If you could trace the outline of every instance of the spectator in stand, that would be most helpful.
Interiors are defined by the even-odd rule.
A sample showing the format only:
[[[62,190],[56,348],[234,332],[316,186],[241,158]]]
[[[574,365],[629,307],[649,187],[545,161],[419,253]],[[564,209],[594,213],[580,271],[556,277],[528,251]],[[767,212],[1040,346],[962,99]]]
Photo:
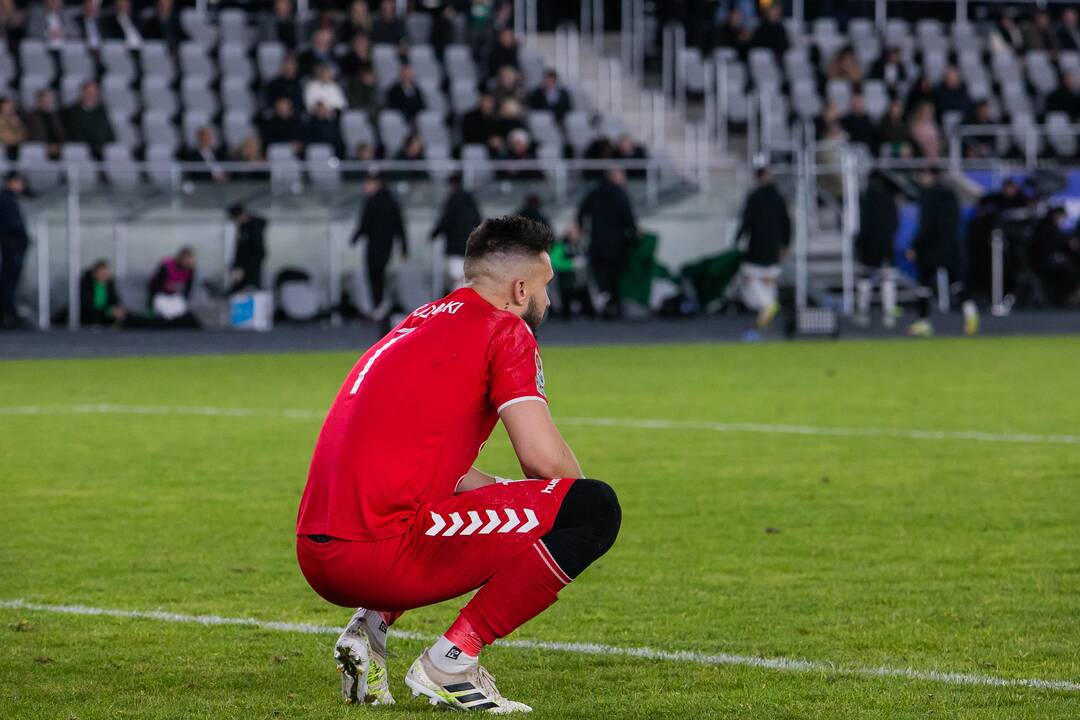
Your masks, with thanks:
[[[423,141],[416,132],[408,134],[395,156],[393,160],[411,163],[422,163],[425,159],[425,147]],[[428,179],[426,165],[413,165],[406,169],[395,171],[393,175],[393,180],[410,181],[422,181]]]
[[[65,13],[63,0],[47,0],[40,4],[31,4],[27,10],[26,29],[27,38],[44,40],[50,49],[59,50],[65,41],[77,39],[79,35],[78,30],[71,18]]]
[[[611,148],[610,157],[617,160],[630,161],[643,161],[649,159],[645,147],[635,141],[630,134],[624,133],[617,140]],[[624,168],[626,177],[632,179],[641,179],[646,177],[646,167]]]
[[[232,284],[228,294],[233,294],[242,290],[251,288],[262,289],[263,265],[266,257],[265,238],[267,223],[265,219],[251,213],[241,204],[233,204],[228,211],[229,218],[235,226],[236,238],[234,255],[231,263],[229,276]]]
[[[1074,70],[1068,70],[1063,73],[1062,81],[1057,88],[1048,95],[1045,108],[1047,113],[1054,112],[1062,112],[1067,114],[1072,122],[1080,121],[1080,75]]]
[[[303,128],[300,120],[296,113],[292,103],[287,97],[280,97],[274,104],[271,110],[265,112],[261,124],[260,131],[263,141],[267,147],[274,144],[286,143],[291,144],[295,153],[299,155],[303,146]]]
[[[492,48],[488,57],[488,75],[495,76],[504,66],[519,70],[519,45],[511,27],[504,27],[498,32],[495,43]]]
[[[401,18],[397,16],[395,0],[381,0],[379,12],[372,25],[371,36],[372,42],[376,44],[383,43],[397,45],[404,43],[406,36],[405,25]]]
[[[535,162],[536,156],[535,148],[527,130],[517,127],[508,134],[504,152],[497,158],[500,160],[526,162]],[[522,168],[503,169],[498,172],[498,177],[503,180],[538,180],[543,178],[543,173],[536,167]]]
[[[457,42],[457,32],[459,11],[453,4],[448,2],[433,16],[433,24],[430,42],[437,57],[442,60],[447,45]]]
[[[188,170],[185,174],[190,180],[211,180],[219,184],[228,182],[229,176],[224,170],[221,165],[223,153],[217,144],[213,129],[207,126],[198,128],[196,135],[196,142],[194,147],[185,148],[180,155],[180,159],[186,163],[197,164],[199,170]]]
[[[1076,8],[1072,7],[1066,7],[1062,12],[1057,33],[1058,46],[1060,50],[1071,51],[1080,51],[1080,22],[1078,22],[1078,12]]]
[[[903,88],[908,76],[907,68],[902,61],[899,49],[895,47],[888,47],[875,62],[870,71],[870,78],[883,81],[890,92],[895,95]]]
[[[99,51],[105,38],[105,25],[100,15],[100,0],[84,0],[81,7],[81,12],[76,19],[77,28],[82,39],[90,50],[95,52]]]
[[[340,157],[344,155],[344,144],[341,132],[338,114],[321,101],[315,103],[303,126],[303,139],[305,145],[316,144],[326,144],[332,146],[335,156]]]
[[[60,157],[61,147],[66,140],[66,130],[63,117],[57,107],[55,94],[49,87],[38,91],[34,108],[25,115],[25,124],[27,132],[27,142],[46,143],[49,156],[54,159]]]
[[[936,293],[950,293],[952,284],[960,285],[964,279],[964,254],[960,236],[961,212],[959,200],[956,194],[943,180],[939,169],[931,168],[921,173],[919,179],[923,187],[919,202],[919,224],[913,244],[907,251],[908,259],[917,265],[919,274],[919,319],[908,328],[909,335],[928,336],[934,334],[930,318],[930,298]],[[965,334],[972,335],[977,332],[979,321],[976,305],[962,288],[960,294],[965,322]]]
[[[521,104],[516,100],[512,98],[507,98],[500,104],[499,119],[499,133],[504,142],[508,139],[511,132],[519,129],[523,130],[527,128]]]
[[[109,39],[122,40],[128,48],[133,50],[141,47],[143,40],[142,34],[133,18],[130,0],[116,0],[112,13],[101,20],[105,37]]]
[[[740,61],[746,62],[751,43],[752,33],[745,23],[743,11],[736,6],[731,8],[726,17],[721,24],[716,25],[712,33],[711,44],[713,48],[731,48],[735,50]]]
[[[127,316],[126,311],[118,295],[110,266],[106,260],[100,258],[82,274],[80,281],[80,321],[82,325],[122,327]]]
[[[995,154],[996,136],[993,132],[989,131],[984,133],[966,134],[962,139],[964,156],[971,158],[986,158],[991,157]],[[964,121],[964,125],[975,126],[986,126],[995,124],[992,106],[988,100],[981,100],[973,106],[968,116]]]
[[[152,311],[166,326],[199,328],[199,322],[191,312],[189,303],[195,275],[195,254],[192,248],[185,246],[180,248],[176,255],[162,260],[150,282],[148,288]]]
[[[542,212],[542,202],[540,196],[536,194],[530,194],[526,196],[523,206],[515,213],[546,226],[551,227],[551,223],[547,216]]]
[[[494,95],[497,104],[501,105],[504,100],[510,98],[520,101],[524,96],[524,84],[518,71],[508,66],[503,66],[498,73],[490,78],[488,82],[489,91]]]
[[[362,33],[356,33],[350,40],[349,50],[340,60],[340,69],[343,77],[353,76],[365,69],[373,69],[371,54],[371,44],[368,36]],[[363,6],[362,1],[359,6]]]
[[[0,40],[5,40],[10,48],[17,48],[26,34],[26,14],[19,6],[15,0],[0,0]]]
[[[12,172],[5,177],[3,190],[0,190],[0,328],[20,328],[25,325],[17,315],[15,296],[29,244],[29,238],[18,197],[25,193],[26,187],[25,182],[19,174]]]
[[[558,123],[562,123],[565,116],[571,109],[571,103],[569,93],[559,84],[557,72],[550,68],[545,70],[542,83],[530,93],[527,100],[529,107],[535,110],[546,110],[553,114]]]
[[[330,65],[336,72],[338,68],[337,61],[333,54],[333,31],[326,27],[320,27],[313,35],[309,47],[300,54],[298,63],[300,76],[305,78],[311,75],[318,64]]]
[[[320,64],[315,67],[313,76],[307,83],[304,90],[304,106],[309,113],[314,112],[316,105],[321,104],[336,113],[348,108],[348,103],[344,93],[334,77],[334,69],[324,64]]]
[[[419,112],[423,111],[426,107],[423,96],[415,80],[415,70],[410,64],[402,64],[399,71],[399,79],[388,91],[386,95],[386,107],[401,112],[409,122],[413,122]]]
[[[791,224],[786,203],[773,182],[767,166],[756,169],[757,186],[746,198],[739,228],[736,234],[737,241],[744,236],[748,238],[745,256],[740,269],[741,294],[744,304],[757,313],[757,324],[759,329],[766,329],[779,310],[777,286],[781,270],[780,264],[790,245],[791,237]]]
[[[99,89],[96,82],[89,80],[82,84],[78,103],[67,109],[65,120],[67,142],[82,142],[89,145],[94,156],[100,159],[105,145],[115,140],[114,132],[106,110],[100,101]]]
[[[912,141],[908,126],[904,118],[904,110],[899,100],[894,99],[890,103],[877,128],[877,136],[879,143],[879,153],[886,157],[911,157],[913,153]]]
[[[867,187],[860,199],[859,231],[855,239],[855,247],[860,268],[860,275],[856,288],[857,292],[855,320],[864,326],[869,324],[869,313],[874,283],[879,284],[883,309],[882,322],[887,329],[895,326],[897,299],[896,276],[893,259],[895,238],[899,224],[899,214],[895,199],[887,184],[885,176],[877,169],[869,174]]]
[[[949,113],[959,113],[961,118],[967,116],[971,108],[971,101],[957,68],[950,64],[945,70],[942,80],[934,90],[934,103],[938,116],[938,120],[943,123],[945,115]]]
[[[907,94],[905,101],[905,115],[909,116],[922,104],[928,102],[932,103],[935,98],[934,90],[930,81],[927,75],[921,74],[914,81]]]
[[[495,112],[495,101],[491,94],[485,93],[480,95],[477,105],[471,110],[464,114],[462,118],[462,127],[463,143],[468,144],[482,144],[488,146],[490,150],[495,151],[501,142],[501,135],[499,131],[499,119]]]
[[[248,136],[241,141],[230,155],[230,160],[256,165],[265,165],[266,159],[260,138],[254,134]],[[260,172],[260,168],[254,168],[250,170],[233,173],[234,178],[240,179],[242,178],[261,179],[265,177],[265,173]]]
[[[5,97],[0,99],[0,142],[5,148],[9,157],[14,157],[17,147],[27,140],[27,130],[16,110],[14,100]]]
[[[940,130],[935,118],[934,104],[925,101],[915,109],[909,121],[909,132],[913,142],[914,148],[918,156],[929,159],[937,159],[942,157],[944,145]]]
[[[1015,55],[1022,55],[1025,49],[1026,42],[1023,33],[1017,24],[1011,10],[1006,10],[999,18],[994,30],[990,36],[990,47],[993,54],[1005,52]]]
[[[266,86],[266,98],[267,104],[270,108],[281,98],[288,98],[295,108],[303,107],[302,88],[299,78],[297,58],[291,53],[286,53],[282,60],[278,74]]]
[[[357,36],[367,37],[372,31],[372,23],[368,6],[365,0],[353,0],[349,7],[348,15],[338,30],[338,42],[352,44]]]
[[[866,111],[863,95],[857,91],[852,94],[849,113],[842,117],[839,122],[850,141],[864,145],[876,154],[878,149],[877,135],[872,120]]]
[[[777,62],[782,63],[784,53],[790,48],[790,42],[786,29],[782,21],[782,8],[780,3],[774,2],[765,9],[760,23],[755,30],[750,43],[753,48],[766,48],[772,51],[776,57]]]
[[[157,0],[153,9],[144,10],[141,26],[141,34],[145,40],[158,40],[165,41],[174,50],[183,42],[188,39],[180,23],[179,14],[175,9],[173,0]]]
[[[359,69],[355,74],[346,77],[345,86],[345,92],[349,108],[363,110],[372,115],[377,108],[378,100],[377,80],[374,71],[371,67]]]
[[[1055,206],[1050,208],[1036,226],[1033,234],[1032,249],[1032,264],[1041,281],[1050,302],[1057,307],[1075,307],[1080,304],[1080,238],[1066,235],[1063,226],[1066,221],[1066,212],[1062,206]]]
[[[576,220],[579,226],[589,228],[590,242],[588,251],[589,265],[604,303],[603,316],[606,320],[622,317],[622,305],[620,283],[627,266],[631,247],[639,234],[631,202],[625,188],[625,174],[618,168],[610,168],[600,181],[584,198],[579,207]]]
[[[350,239],[350,244],[355,246],[362,236],[366,239],[365,257],[374,319],[383,321],[389,316],[389,306],[384,296],[386,268],[392,256],[395,243],[399,241],[402,258],[408,258],[407,236],[400,205],[384,184],[379,174],[371,173],[363,181],[363,190],[366,200],[360,212],[357,226]]]
[[[274,0],[272,12],[265,12],[260,14],[258,20],[258,42],[281,42],[289,51],[293,51],[303,43],[303,31],[295,16],[294,6],[292,0]]]
[[[1055,55],[1058,49],[1058,39],[1057,34],[1052,26],[1049,13],[1045,10],[1040,9],[1035,12],[1031,21],[1024,26],[1023,31],[1025,50],[1041,50]]]
[[[987,193],[978,199],[973,212],[967,224],[966,243],[966,265],[967,289],[972,296],[990,300],[993,286],[993,264],[992,241],[994,231],[1000,227],[1005,213],[1009,211],[1028,206],[1030,202],[1015,179],[1007,177],[998,192]],[[1004,289],[1008,290],[1010,278],[1006,275]]]
[[[466,247],[469,235],[482,221],[482,215],[474,195],[463,186],[461,174],[455,173],[447,180],[449,193],[444,201],[440,215],[429,236],[433,240],[440,236],[444,238],[444,253],[446,269],[447,292],[462,287],[464,283],[464,267]]]
[[[849,44],[840,49],[829,63],[825,74],[829,80],[845,80],[853,84],[861,84],[863,77],[863,72],[853,49]]]
[[[583,154],[583,159],[591,161],[606,160],[611,159],[614,155],[614,146],[609,137],[597,135],[586,148]],[[605,171],[600,169],[591,168],[585,170],[583,174],[584,179],[588,181],[598,181],[603,179]]]

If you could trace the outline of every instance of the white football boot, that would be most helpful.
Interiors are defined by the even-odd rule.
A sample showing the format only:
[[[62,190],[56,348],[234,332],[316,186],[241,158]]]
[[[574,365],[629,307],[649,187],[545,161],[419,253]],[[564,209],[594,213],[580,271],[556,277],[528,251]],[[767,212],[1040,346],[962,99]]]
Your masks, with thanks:
[[[412,691],[413,697],[424,696],[428,698],[431,705],[443,705],[456,710],[466,710],[485,711],[496,714],[533,711],[530,706],[504,698],[495,686],[495,678],[477,662],[462,673],[450,674],[442,672],[433,665],[425,651],[414,661],[405,678],[405,683]]]
[[[365,618],[367,611],[363,609],[358,609],[335,644],[334,658],[342,678],[341,691],[346,702],[376,705],[389,705],[395,702],[389,688],[385,655],[379,652],[369,637],[369,630]],[[377,620],[382,623],[381,617]]]

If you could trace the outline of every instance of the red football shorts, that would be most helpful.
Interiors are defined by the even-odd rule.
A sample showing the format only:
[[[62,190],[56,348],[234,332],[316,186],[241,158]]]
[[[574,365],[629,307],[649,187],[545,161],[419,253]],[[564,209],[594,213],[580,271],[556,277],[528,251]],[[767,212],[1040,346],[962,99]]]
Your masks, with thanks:
[[[573,478],[495,483],[420,509],[405,534],[377,541],[354,541],[334,540],[320,544],[303,535],[297,538],[297,553],[302,572],[313,589],[327,601],[344,607],[394,611],[413,609],[454,598],[480,587],[508,562],[550,531]],[[546,548],[535,548],[549,562]]]

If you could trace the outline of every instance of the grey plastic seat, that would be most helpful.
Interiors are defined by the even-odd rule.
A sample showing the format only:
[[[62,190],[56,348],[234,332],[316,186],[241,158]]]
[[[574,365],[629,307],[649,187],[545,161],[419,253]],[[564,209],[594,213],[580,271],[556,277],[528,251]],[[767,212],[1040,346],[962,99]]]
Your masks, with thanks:
[[[309,180],[314,186],[325,189],[332,189],[340,185],[341,175],[334,149],[330,144],[311,144],[306,148],[305,159],[305,167]]]
[[[776,66],[774,55],[770,50],[763,48],[753,48],[749,54],[750,74],[756,86],[770,85],[774,86],[779,84],[779,71]]]
[[[1010,123],[1010,132],[1017,148],[1021,152],[1025,152],[1028,142],[1031,142],[1030,138],[1034,138],[1035,149],[1037,153],[1042,151],[1044,144],[1044,136],[1037,131],[1036,125],[1033,117],[1029,113],[1018,112],[1012,116]]]
[[[450,145],[450,133],[443,120],[441,114],[430,110],[425,110],[417,116],[417,127],[420,135],[426,147],[437,145]]]
[[[131,116],[139,109],[139,100],[129,84],[129,78],[109,73],[102,79],[102,96],[104,105],[108,108],[109,112]]]
[[[925,50],[923,54],[923,66],[924,72],[932,84],[938,84],[944,75],[947,64],[947,52],[943,50]]]
[[[86,44],[80,41],[68,41],[61,46],[60,57],[61,72],[64,78],[73,77],[88,79],[95,77],[96,69],[96,64]]]
[[[876,30],[874,26],[873,21],[867,18],[852,18],[848,24],[848,32],[853,41],[863,37],[876,37]]]
[[[839,27],[837,21],[834,17],[822,17],[815,19],[812,23],[812,33],[815,37],[828,36],[835,36],[839,35]]]
[[[376,146],[376,137],[366,113],[362,111],[350,110],[342,114],[340,123],[342,135],[349,155],[351,155],[361,143]]]
[[[147,176],[151,184],[160,188],[177,189],[181,175],[179,165],[175,158],[175,148],[168,145],[154,144],[149,144],[146,153],[146,166]]]
[[[248,26],[247,15],[243,10],[232,8],[221,10],[218,16],[218,27],[220,42],[224,44],[236,44],[246,48],[250,47],[253,35]]]
[[[88,78],[80,76],[70,76],[64,75],[61,79],[59,96],[59,101],[63,107],[70,106],[78,101],[81,89],[84,83],[88,81]]]
[[[219,112],[218,98],[206,82],[206,78],[198,76],[190,77],[184,77],[181,88],[182,103],[186,111],[197,111],[212,115]]]
[[[249,137],[256,135],[256,131],[248,113],[241,110],[227,110],[224,116],[223,127],[224,142],[231,148],[235,148]]]
[[[682,52],[681,60],[683,76],[685,80],[686,88],[688,92],[700,94],[704,92],[705,80],[705,75],[704,62],[699,48],[687,47]]]
[[[167,114],[157,111],[143,113],[142,120],[142,129],[145,142],[148,147],[156,146],[168,148],[174,155],[180,144],[179,135],[176,128],[171,122]]]
[[[546,62],[543,56],[540,52],[533,48],[523,46],[519,50],[519,64],[525,87],[531,89],[541,84],[546,66]]]
[[[851,84],[845,80],[829,80],[826,85],[826,96],[829,101],[834,104],[841,114],[847,113],[850,108],[850,104],[852,92]]]
[[[460,44],[452,44],[445,47],[443,59],[447,76],[455,80],[469,79],[475,82],[478,76],[474,61],[472,57],[470,48],[466,45]]]
[[[454,113],[458,115],[462,115],[470,111],[478,103],[478,94],[476,86],[474,82],[470,80],[458,80],[456,79],[452,81],[450,88],[450,104]]]
[[[432,34],[433,24],[433,20],[431,15],[425,13],[413,12],[408,15],[405,19],[405,23],[406,35],[410,43],[414,45],[428,43]]]
[[[595,137],[595,133],[590,123],[587,113],[579,110],[572,110],[564,118],[564,125],[567,141],[573,149],[575,155],[581,156]]]
[[[31,189],[38,193],[47,191],[54,188],[60,184],[62,177],[60,165],[48,158],[46,144],[27,142],[19,146],[19,154],[15,165],[19,171],[26,179]]]
[[[195,147],[197,143],[197,134],[200,129],[204,127],[209,127],[217,134],[211,123],[211,114],[204,112],[196,110],[192,111],[187,111],[183,114],[181,126],[183,142],[187,147]]]
[[[281,64],[286,54],[286,48],[282,43],[274,41],[259,42],[256,52],[256,64],[261,82],[266,83],[277,75]]]
[[[208,47],[217,43],[217,32],[208,16],[204,13],[195,8],[185,8],[180,11],[180,25],[192,41]]]
[[[107,74],[125,78],[130,81],[136,77],[137,69],[131,52],[123,41],[109,40],[103,43],[101,54],[101,58]]]
[[[1058,55],[1058,64],[1062,71],[1070,70],[1076,72],[1080,72],[1080,52],[1074,51],[1061,51]]]
[[[910,38],[910,29],[907,21],[899,18],[889,18],[886,22],[884,37],[886,45],[891,46],[898,46],[906,44]]]
[[[425,44],[415,44],[410,47],[408,51],[409,62],[415,68],[418,79],[430,79],[440,83],[442,79],[442,67],[434,53],[432,46]]]
[[[783,59],[783,63],[786,76],[790,84],[799,81],[814,79],[814,72],[807,49],[803,47],[792,48],[785,52]]]
[[[863,85],[863,89],[864,105],[867,113],[876,124],[887,111],[890,100],[888,91],[883,82],[879,80],[866,80]]]
[[[418,86],[425,103],[426,109],[439,113],[441,115],[446,115],[449,109],[449,104],[444,93],[441,89],[439,81],[426,79],[418,82]]]
[[[104,151],[102,167],[106,179],[111,186],[125,190],[133,190],[139,187],[142,182],[138,168],[132,156],[131,150],[128,146],[118,143],[112,143],[105,146]]]
[[[19,47],[19,62],[22,74],[46,77],[50,81],[55,77],[56,69],[51,56],[44,42],[34,39],[24,39]]]
[[[33,106],[37,95],[39,91],[49,86],[51,81],[47,76],[43,75],[23,74],[19,81],[19,98],[21,106],[27,108]]]
[[[543,144],[553,144],[561,147],[563,143],[563,137],[553,114],[549,111],[539,111],[533,110],[528,113],[528,124],[529,130],[535,142]]]
[[[73,173],[77,173],[77,180],[80,189],[89,189],[98,185],[98,167],[91,155],[89,146],[84,143],[69,143],[63,145],[61,151],[61,162],[69,176]]]
[[[865,72],[870,70],[873,65],[881,55],[882,49],[880,40],[876,36],[861,37],[854,40],[853,47],[856,57],[861,67]]]
[[[291,145],[287,143],[277,143],[269,145],[267,152],[271,173],[271,182],[276,190],[292,191],[298,188],[302,180],[302,167],[300,161],[296,158]]]
[[[397,80],[399,75],[400,61],[395,46],[388,44],[375,44],[372,49],[372,62],[375,73],[378,88],[384,90],[394,84]]]
[[[179,58],[181,70],[185,78],[200,77],[211,79],[217,75],[217,69],[214,63],[207,53],[207,47],[197,42],[190,42],[181,43]]]
[[[816,85],[812,80],[799,80],[792,87],[791,97],[792,109],[802,120],[809,120],[820,114],[822,110],[822,102],[817,92]]]
[[[991,85],[989,79],[984,76],[965,81],[969,97],[974,101],[982,101],[991,97]]]
[[[241,77],[226,76],[222,83],[221,96],[226,110],[234,110],[243,111],[252,116],[257,110],[256,101],[247,81]]]
[[[1047,130],[1047,138],[1055,153],[1061,158],[1072,158],[1077,154],[1078,144],[1076,134],[1070,129],[1070,117],[1064,112],[1052,112],[1047,114],[1046,120]]]
[[[132,123],[130,115],[119,113],[114,113],[110,111],[109,115],[116,143],[121,144],[131,149],[138,147],[143,142],[138,131]]]
[[[223,44],[219,47],[218,59],[222,74],[226,78],[239,77],[250,83],[255,77],[255,69],[248,56],[246,47],[238,44]]]
[[[386,156],[393,156],[398,152],[409,133],[409,127],[403,115],[398,111],[386,109],[379,113],[377,122],[379,135]]]
[[[1016,83],[1011,83],[1004,86],[1002,92],[1002,101],[1005,109],[1009,116],[1014,118],[1019,115],[1030,115],[1032,112],[1032,104],[1022,84]]]
[[[161,41],[151,41],[143,43],[140,49],[140,61],[143,78],[150,77],[163,78],[170,81],[176,76],[176,70],[174,61],[167,45]]]
[[[477,185],[489,182],[494,178],[494,173],[487,149],[484,145],[472,144],[465,144],[462,149],[463,175],[467,186],[473,187]]]
[[[600,123],[600,133],[604,136],[610,138],[616,138],[626,133],[627,129],[626,125],[622,117],[615,115],[609,114],[602,117]]]
[[[144,110],[158,112],[170,116],[175,115],[179,108],[179,104],[175,93],[166,78],[159,76],[148,76],[143,79],[140,89]]]

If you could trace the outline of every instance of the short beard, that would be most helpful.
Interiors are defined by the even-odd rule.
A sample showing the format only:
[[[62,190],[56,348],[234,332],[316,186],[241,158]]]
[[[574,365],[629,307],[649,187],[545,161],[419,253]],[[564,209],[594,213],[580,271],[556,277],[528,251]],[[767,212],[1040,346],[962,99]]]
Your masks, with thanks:
[[[522,316],[523,319],[535,334],[546,318],[548,313],[548,309],[541,311],[538,303],[535,298],[530,298],[526,309]]]

